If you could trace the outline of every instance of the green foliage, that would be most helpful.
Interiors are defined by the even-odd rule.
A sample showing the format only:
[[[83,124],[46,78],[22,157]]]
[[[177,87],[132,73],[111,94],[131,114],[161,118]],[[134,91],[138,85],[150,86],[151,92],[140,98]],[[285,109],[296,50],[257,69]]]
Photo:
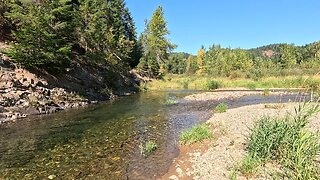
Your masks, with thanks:
[[[255,90],[256,88],[256,83],[252,82],[251,82],[247,84],[247,88],[251,90]]]
[[[213,80],[209,80],[205,85],[205,89],[208,90],[214,90],[220,88],[221,88],[221,83],[219,81]]]
[[[214,108],[214,112],[218,113],[222,113],[227,111],[228,107],[229,106],[225,103],[220,103]]]
[[[188,80],[184,80],[180,82],[182,86],[183,89],[188,89],[189,87],[189,81]]]
[[[164,12],[161,6],[158,7],[154,12],[150,21],[146,21],[145,26],[146,26],[144,31],[141,35],[139,39],[141,45],[143,50],[143,55],[138,68],[142,71],[146,73],[146,75],[153,77],[157,77],[163,73],[164,73],[164,68],[168,60],[169,52],[177,46],[170,43],[166,37],[169,33],[167,27],[167,23],[164,17]]]
[[[15,41],[10,54],[17,62],[26,67],[36,67],[59,70],[69,66],[70,62],[78,60],[89,64],[93,63],[97,63],[126,70],[129,65],[133,67],[138,64],[141,54],[136,37],[135,26],[129,10],[125,6],[124,0],[114,0],[110,1],[98,0],[88,1],[90,0],[76,1],[69,0],[53,1],[45,0],[43,1],[10,1],[10,12],[6,14],[17,27],[13,34]]]
[[[152,141],[148,141],[143,145],[142,143],[140,146],[140,151],[141,155],[146,156],[157,149],[158,148],[156,143]]]
[[[181,144],[191,144],[202,141],[202,140],[207,139],[212,137],[212,133],[211,132],[208,124],[201,124],[193,127],[184,131],[180,134],[180,140]]]
[[[269,96],[270,94],[270,89],[267,88],[263,90],[263,95],[265,96]]]
[[[107,3],[102,0],[96,0],[92,1],[86,0],[80,4],[80,13],[81,17],[80,21],[79,42],[81,47],[85,49],[86,53],[95,57],[100,57],[100,59],[105,60],[112,64],[125,63],[129,64],[133,66],[137,64],[134,59],[137,53],[137,45],[135,29],[131,15],[128,9],[126,8],[123,0],[115,0]]]
[[[303,46],[295,46],[291,44],[275,44],[264,46],[258,48],[246,50],[237,48],[238,49],[224,48],[215,44],[210,47],[203,53],[204,48],[201,49],[201,58],[197,58],[196,56],[190,56],[187,58],[178,56],[173,60],[176,61],[175,66],[182,66],[176,62],[183,62],[185,68],[184,73],[189,75],[201,72],[201,74],[206,74],[215,77],[229,77],[232,79],[243,78],[247,77],[257,81],[266,76],[286,76],[295,75],[316,74],[319,72],[320,64],[320,41]],[[166,71],[175,74],[181,74],[181,71],[172,71],[172,65],[166,66]]]
[[[0,41],[4,41],[10,39],[11,39],[10,36],[11,32],[14,28],[14,24],[13,23],[6,15],[6,13],[10,11],[10,6],[11,0],[1,0],[0,3]]]
[[[278,46],[279,50],[279,62],[281,66],[281,67],[286,68],[291,68],[297,64],[300,60],[300,55],[298,49],[294,45],[282,44]]]
[[[75,4],[67,0],[62,1],[43,1],[38,3],[26,1],[21,3],[13,3],[11,6],[11,11],[8,16],[13,19],[17,24],[17,30],[13,34],[16,42],[13,47],[12,54],[13,58],[22,65],[28,67],[36,66],[41,67],[56,67],[65,66],[69,64],[71,57],[71,49],[73,45],[74,36],[75,32],[73,27],[76,26],[74,19],[77,17]]]
[[[173,105],[178,104],[178,101],[176,100],[172,97],[168,97],[165,102],[165,105]]]
[[[295,115],[287,116],[284,118],[278,118],[264,117],[255,123],[248,138],[248,155],[244,160],[239,170],[240,171],[245,174],[253,172],[261,165],[270,162],[281,165],[282,177],[290,179],[316,179],[320,171],[319,167],[316,161],[317,156],[320,152],[319,135],[307,130],[306,126],[310,117],[319,111],[319,105],[314,105],[304,104],[295,109]]]

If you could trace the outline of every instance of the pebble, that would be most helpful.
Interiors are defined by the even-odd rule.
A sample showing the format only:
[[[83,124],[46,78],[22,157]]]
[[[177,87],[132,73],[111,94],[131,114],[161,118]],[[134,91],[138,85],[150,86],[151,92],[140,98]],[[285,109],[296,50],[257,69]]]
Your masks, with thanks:
[[[173,175],[168,178],[171,180],[179,180],[179,178],[175,175]]]
[[[179,177],[183,177],[183,170],[182,169],[178,167],[176,170],[176,172],[177,172]]]
[[[56,178],[56,175],[50,175],[49,174],[48,179],[52,179]]]

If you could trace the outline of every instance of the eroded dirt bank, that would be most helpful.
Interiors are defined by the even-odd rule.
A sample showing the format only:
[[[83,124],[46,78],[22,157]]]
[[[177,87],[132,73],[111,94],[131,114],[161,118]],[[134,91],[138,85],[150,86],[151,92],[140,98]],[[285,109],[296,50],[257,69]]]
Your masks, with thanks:
[[[14,63],[8,57],[1,53],[1,49],[8,48],[0,43],[0,124],[6,122],[10,122],[32,115],[53,113],[61,110],[80,107],[85,105],[115,98],[115,97],[134,93],[138,91],[137,80],[127,71],[122,73],[109,67],[89,66],[84,64],[74,63],[69,68],[64,71],[55,73],[49,73],[45,71],[37,70],[29,71],[19,67]]]

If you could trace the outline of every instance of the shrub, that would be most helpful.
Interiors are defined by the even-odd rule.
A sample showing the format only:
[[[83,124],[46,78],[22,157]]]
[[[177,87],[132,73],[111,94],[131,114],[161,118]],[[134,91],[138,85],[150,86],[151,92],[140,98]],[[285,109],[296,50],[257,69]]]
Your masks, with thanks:
[[[235,79],[247,77],[246,76],[242,71],[236,70],[238,71],[232,71],[229,76],[230,79]]]
[[[229,106],[225,103],[221,103],[219,104],[215,107],[214,112],[218,113],[222,113],[227,111],[228,107]]]
[[[207,124],[201,124],[193,127],[184,131],[180,134],[180,140],[181,144],[192,144],[212,137],[212,133],[210,132],[209,125]]]
[[[269,96],[270,94],[270,89],[264,89],[263,94],[265,96]]]
[[[206,83],[205,88],[205,89],[210,90],[214,90],[220,88],[221,88],[221,83],[218,81],[214,80],[210,80]]]

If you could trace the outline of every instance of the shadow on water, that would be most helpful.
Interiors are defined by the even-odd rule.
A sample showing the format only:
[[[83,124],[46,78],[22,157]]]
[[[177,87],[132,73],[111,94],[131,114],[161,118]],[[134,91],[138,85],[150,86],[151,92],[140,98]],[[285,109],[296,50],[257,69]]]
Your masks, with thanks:
[[[105,179],[152,179],[166,172],[171,164],[172,159],[178,155],[178,137],[181,131],[201,122],[205,122],[211,116],[211,110],[219,101],[210,101],[203,103],[180,103],[171,107],[163,104],[168,97],[174,97],[179,99],[195,91],[169,91],[167,92],[149,92],[122,98],[118,101],[91,106],[83,109],[71,110],[51,115],[26,119],[8,127],[0,128],[0,178],[17,179],[44,179],[51,175],[60,179],[98,178]],[[271,96],[267,97],[259,96],[247,96],[236,100],[226,100],[229,106],[233,108],[246,105],[263,103],[287,102],[295,96]],[[141,156],[140,146],[150,140],[156,142],[158,149],[147,156]]]

